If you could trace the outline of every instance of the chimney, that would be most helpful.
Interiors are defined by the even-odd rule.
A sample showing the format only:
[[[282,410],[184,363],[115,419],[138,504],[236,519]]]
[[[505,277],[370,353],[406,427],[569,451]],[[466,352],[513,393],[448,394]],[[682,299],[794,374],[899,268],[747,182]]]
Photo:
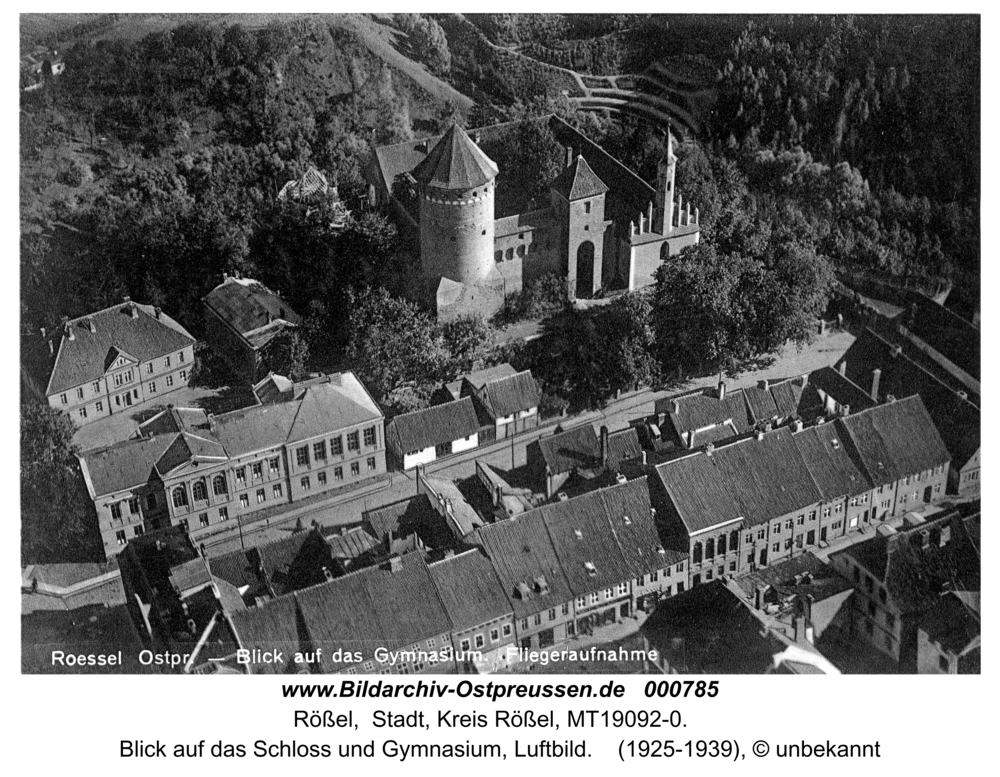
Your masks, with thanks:
[[[134,303],[129,303],[129,312],[132,319],[138,319],[138,306]]]
[[[705,447],[705,454],[710,457],[713,455],[715,447],[713,443],[707,443]]]
[[[644,448],[641,452],[641,462],[644,467],[648,464],[647,458],[647,452]]]
[[[568,168],[572,165],[573,159],[573,150],[571,146],[567,146],[565,149],[565,157],[566,167]]]
[[[675,415],[679,414],[680,408],[679,400],[675,398],[672,402],[672,411]]]
[[[756,433],[756,437],[757,441],[762,441],[764,438],[765,434],[763,430],[759,429]]]
[[[199,544],[199,550],[200,554],[203,558],[207,558],[207,548],[204,542]]]
[[[797,419],[794,423],[794,432],[801,432],[803,429],[803,423],[801,419]]]
[[[402,561],[401,557],[397,556],[390,557],[390,571],[393,573],[399,573],[402,569]]]
[[[154,306],[154,311],[155,317],[158,321],[159,320],[161,319],[162,309],[158,306]]]
[[[601,426],[600,431],[600,453],[602,466],[606,467],[608,462],[608,439],[609,435],[607,426]]]
[[[807,621],[805,617],[800,615],[794,617],[794,638],[797,643],[808,643],[812,640],[809,639],[809,630],[807,627]]]
[[[847,361],[843,359],[839,365],[839,371],[842,376],[846,376]]]
[[[630,236],[634,236],[636,233],[635,225],[634,221],[630,221]]]
[[[41,327],[40,330],[41,335],[42,339],[46,339],[47,331],[45,327]]]
[[[901,355],[902,349],[901,345],[894,345],[891,350],[891,357],[895,358]]]
[[[480,133],[476,130],[471,136],[471,141],[478,146],[480,142]]]
[[[871,389],[870,394],[872,399],[877,402],[879,395],[879,388],[881,372],[881,368],[875,368],[873,371]]]
[[[328,566],[323,566],[322,571],[327,582],[328,581],[333,581],[334,577]]]
[[[718,384],[718,397],[719,401],[724,401],[726,394],[726,384],[721,379]]]
[[[765,391],[769,390],[770,383],[769,379],[766,379],[758,381],[758,387]]]
[[[62,318],[64,333],[70,341],[75,340],[75,334],[67,316]]]
[[[96,327],[95,322],[92,316],[86,319],[90,333],[96,333]]]
[[[681,226],[682,214],[682,197],[678,192],[677,201],[677,226]]]
[[[49,355],[54,357],[54,342],[51,340],[49,340],[48,343],[50,353],[51,354]]]

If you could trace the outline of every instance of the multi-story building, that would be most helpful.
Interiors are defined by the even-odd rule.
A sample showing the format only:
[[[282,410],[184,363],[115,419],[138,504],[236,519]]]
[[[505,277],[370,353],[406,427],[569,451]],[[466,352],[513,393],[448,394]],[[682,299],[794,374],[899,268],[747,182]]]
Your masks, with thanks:
[[[979,674],[981,670],[981,614],[978,594],[949,592],[941,597],[937,605],[920,617],[917,635],[917,674]]]
[[[253,520],[255,515],[313,497],[342,495],[386,473],[383,414],[353,373],[340,373],[306,389],[298,398],[213,416],[192,411],[168,411],[146,429],[161,433],[84,453],[80,459],[85,481],[98,513],[108,555],[145,528],[170,524],[184,526],[196,540],[212,533],[230,519]]]
[[[194,338],[179,324],[156,307],[135,303],[126,298],[122,304],[74,319],[68,319],[54,332],[41,331],[41,337],[25,343],[21,377],[30,393],[52,407],[66,412],[79,426],[116,413],[131,411],[136,405],[155,400],[188,385],[194,363]]]

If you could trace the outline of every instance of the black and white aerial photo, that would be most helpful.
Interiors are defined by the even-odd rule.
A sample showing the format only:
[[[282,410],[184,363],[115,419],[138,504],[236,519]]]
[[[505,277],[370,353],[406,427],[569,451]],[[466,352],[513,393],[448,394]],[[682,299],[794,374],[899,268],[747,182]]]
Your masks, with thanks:
[[[815,15],[408,13],[30,13],[19,16],[21,673],[446,675],[507,674],[980,674],[980,365],[981,17],[974,15]]]

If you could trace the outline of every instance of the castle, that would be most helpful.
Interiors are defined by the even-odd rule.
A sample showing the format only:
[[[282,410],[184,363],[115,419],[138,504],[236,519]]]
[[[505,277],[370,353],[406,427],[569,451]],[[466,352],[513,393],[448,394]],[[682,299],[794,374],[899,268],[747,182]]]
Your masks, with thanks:
[[[547,206],[498,218],[495,212],[496,180],[504,174],[479,146],[482,141],[511,131],[517,124],[496,125],[466,132],[456,124],[442,136],[377,148],[372,179],[376,201],[394,212],[403,225],[419,236],[424,296],[443,321],[470,314],[490,316],[502,307],[505,299],[542,274],[556,273],[565,280],[570,298],[591,298],[600,290],[634,290],[652,283],[656,269],[664,259],[699,241],[699,214],[673,190],[677,159],[668,133],[668,153],[659,163],[655,189],[559,117],[550,116],[535,120],[546,124],[566,151],[565,166],[551,184]],[[416,189],[416,202],[404,203],[393,189],[400,179]]]

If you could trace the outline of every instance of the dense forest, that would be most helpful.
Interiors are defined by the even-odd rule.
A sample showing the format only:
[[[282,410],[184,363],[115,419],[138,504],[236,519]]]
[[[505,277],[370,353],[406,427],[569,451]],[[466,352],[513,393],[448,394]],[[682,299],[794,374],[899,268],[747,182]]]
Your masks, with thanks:
[[[979,21],[973,17],[710,17],[381,14],[344,26],[316,16],[259,25],[187,23],[139,37],[115,37],[112,26],[63,50],[66,73],[21,98],[21,329],[24,336],[129,296],[163,307],[198,334],[201,297],[229,271],[251,276],[278,290],[307,318],[299,338],[285,344],[287,364],[300,371],[349,364],[367,376],[392,408],[424,401],[428,384],[468,367],[504,358],[537,367],[553,404],[597,405],[619,388],[676,371],[737,364],[792,340],[804,342],[836,289],[835,272],[861,271],[905,282],[950,282],[979,290]],[[564,310],[548,341],[566,357],[558,361],[519,347],[490,348],[495,326],[564,309],[559,285],[546,279],[513,301],[500,320],[447,331],[403,295],[413,250],[389,218],[368,208],[364,169],[375,146],[440,131],[454,120],[471,127],[558,112],[649,181],[665,148],[664,129],[640,118],[582,112],[564,93],[565,72],[521,53],[543,45],[582,57],[589,73],[698,59],[716,96],[702,135],[678,146],[678,189],[701,209],[702,244],[665,267],[651,297],[617,302],[599,316]],[[508,173],[497,200],[505,213],[541,196],[560,159],[554,140],[525,122],[516,140],[487,150]],[[353,213],[347,229],[333,229],[327,212],[276,198],[282,185],[312,165],[326,172]],[[405,314],[419,335],[413,343],[369,342],[371,327]],[[378,364],[371,354],[420,346],[429,358]],[[585,339],[595,338],[608,365],[589,364]],[[362,21],[391,42],[393,59],[374,43]],[[578,342],[561,344],[560,332],[573,333]]]

